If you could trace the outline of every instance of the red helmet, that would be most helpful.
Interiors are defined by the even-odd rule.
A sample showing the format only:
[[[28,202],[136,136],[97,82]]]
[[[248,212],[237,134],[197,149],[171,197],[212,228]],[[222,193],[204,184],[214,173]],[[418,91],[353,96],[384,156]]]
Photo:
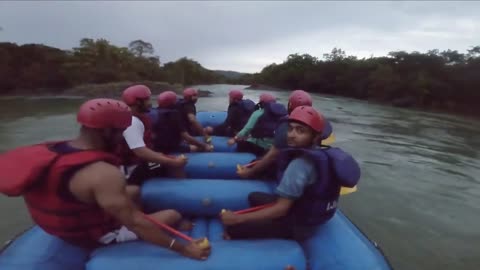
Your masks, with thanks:
[[[183,95],[185,99],[191,99],[193,95],[198,95],[198,91],[196,89],[192,88],[188,88],[183,91]]]
[[[105,128],[110,128],[125,129],[131,125],[132,115],[130,108],[123,102],[118,100],[102,98],[90,100],[82,104],[77,114],[77,121],[84,126],[91,128],[96,128],[100,129]]]
[[[312,106],[312,99],[310,95],[311,94],[309,94],[303,90],[294,90],[291,94],[289,98],[288,104],[288,108],[291,112],[292,111],[297,107],[302,106]]]
[[[132,106],[130,105],[135,105],[136,101],[140,99],[141,100],[149,99],[151,95],[151,91],[150,90],[147,86],[143,85],[136,85],[129,87],[123,91],[122,98],[122,99],[127,105]]]
[[[262,93],[259,98],[259,102],[274,102],[276,101],[276,97],[271,94],[267,93]]]
[[[234,100],[242,100],[243,96],[243,95],[242,91],[238,90],[231,90],[229,93],[229,97]]]
[[[309,126],[310,127],[315,131],[319,133],[323,131],[325,125],[325,121],[323,115],[316,111],[313,107],[309,106],[301,106],[294,109],[289,116],[289,120],[292,120],[297,121]]]
[[[177,102],[177,96],[175,92],[171,91],[165,91],[158,95],[157,102],[158,102],[158,106],[163,108],[172,106],[173,105]]]

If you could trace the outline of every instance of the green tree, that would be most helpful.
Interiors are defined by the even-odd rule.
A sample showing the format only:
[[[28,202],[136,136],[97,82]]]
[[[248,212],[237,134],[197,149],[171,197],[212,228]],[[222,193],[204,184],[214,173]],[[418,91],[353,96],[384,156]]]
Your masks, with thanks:
[[[134,55],[138,57],[143,57],[146,53],[147,55],[151,55],[154,53],[154,49],[152,44],[139,39],[140,40],[135,40],[129,43],[129,49]]]

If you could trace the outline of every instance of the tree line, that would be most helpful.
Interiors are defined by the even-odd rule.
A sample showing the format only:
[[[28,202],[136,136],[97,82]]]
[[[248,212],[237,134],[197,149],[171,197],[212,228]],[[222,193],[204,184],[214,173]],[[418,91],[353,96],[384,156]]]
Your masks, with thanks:
[[[83,38],[78,46],[69,51],[37,44],[18,45],[13,43],[0,43],[0,94],[8,94],[23,90],[45,89],[51,92],[60,91],[81,84],[91,84],[124,81],[163,81],[171,83],[180,83],[186,85],[201,83],[214,83],[219,81],[223,78],[212,71],[205,69],[197,62],[185,57],[173,62],[166,63],[161,67],[159,57],[155,55],[153,45],[142,40],[131,41],[128,47],[120,47],[113,45],[105,39],[95,39]]]
[[[273,63],[263,68],[259,73],[249,74],[236,78],[228,78],[219,71],[215,72],[207,69],[194,60],[185,57],[162,65],[151,43],[141,40],[132,41],[125,47],[116,46],[104,39],[93,39],[85,38],[80,41],[79,46],[67,51],[38,44],[19,45],[6,42],[0,44],[0,94],[12,94],[22,90],[60,92],[67,88],[83,84],[95,84],[125,81],[159,81],[187,85],[198,84],[227,83],[257,85],[263,84],[284,89],[304,89],[310,92],[344,96],[381,102],[401,106],[409,106],[470,114],[480,116],[480,76],[480,46],[475,46],[463,53],[453,50],[431,50],[425,53],[417,52],[394,51],[383,57],[359,58],[347,55],[342,49],[336,48],[319,58],[308,54],[291,54],[281,64]]]
[[[354,56],[347,56],[343,49],[335,48],[329,53],[324,54],[322,59],[306,54],[290,54],[283,63],[268,65],[258,73],[246,75],[232,82],[247,84],[264,84],[286,89],[304,89],[312,92],[335,95],[378,101],[404,107],[414,107],[464,113],[480,116],[480,81],[480,46],[476,46],[463,53],[453,50],[440,51],[436,50],[431,50],[425,53],[416,52],[394,51],[383,57],[358,58]]]

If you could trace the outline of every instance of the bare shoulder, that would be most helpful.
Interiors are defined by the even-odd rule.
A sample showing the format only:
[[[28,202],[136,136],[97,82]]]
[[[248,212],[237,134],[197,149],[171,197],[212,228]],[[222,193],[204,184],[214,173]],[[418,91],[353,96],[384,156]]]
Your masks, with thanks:
[[[107,185],[111,185],[116,183],[123,184],[124,182],[124,176],[121,172],[119,168],[113,165],[103,161],[99,161],[88,165],[76,172],[71,180],[73,185],[76,182],[81,183],[84,185],[92,186]]]

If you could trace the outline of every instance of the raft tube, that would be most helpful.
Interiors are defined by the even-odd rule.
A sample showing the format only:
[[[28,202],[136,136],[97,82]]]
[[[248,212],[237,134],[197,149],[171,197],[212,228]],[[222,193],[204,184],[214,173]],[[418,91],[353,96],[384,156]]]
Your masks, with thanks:
[[[213,270],[236,269],[283,270],[288,264],[299,270],[313,269],[338,270],[342,269],[358,270],[371,269],[382,270],[391,268],[376,244],[368,239],[353,223],[338,210],[334,217],[325,224],[319,226],[312,237],[302,242],[278,239],[236,240],[225,241],[222,236],[223,227],[218,218],[221,209],[240,210],[248,207],[247,196],[252,191],[273,192],[274,183],[257,180],[234,179],[236,163],[248,162],[252,156],[236,153],[200,153],[187,155],[189,160],[187,168],[189,179],[158,178],[149,180],[142,186],[141,199],[147,211],[156,211],[168,208],[178,209],[181,213],[192,218],[195,223],[194,230],[185,233],[194,238],[208,237],[213,252],[207,261],[198,261],[184,257],[166,248],[159,247],[140,240],[103,247],[90,252],[73,246],[45,232],[36,226],[24,233],[12,242],[0,255],[0,270],[32,270],[36,269],[49,270],[71,269],[75,270],[134,269],[158,269],[163,268],[189,270],[209,269]],[[209,165],[210,161],[214,163],[215,171]]]

